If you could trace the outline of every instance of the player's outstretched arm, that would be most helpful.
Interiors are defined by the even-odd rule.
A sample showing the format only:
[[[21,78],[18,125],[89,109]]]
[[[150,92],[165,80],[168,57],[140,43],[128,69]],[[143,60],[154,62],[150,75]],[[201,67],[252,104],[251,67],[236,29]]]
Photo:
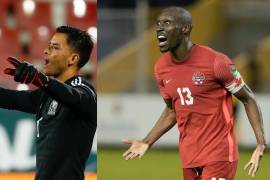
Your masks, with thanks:
[[[129,140],[127,139],[123,140],[123,143],[131,145],[130,146],[130,147],[123,155],[126,161],[127,160],[133,159],[137,157],[141,158],[148,149],[164,134],[169,130],[176,124],[176,120],[175,113],[173,109],[171,109],[171,101],[166,101],[167,105],[162,113],[160,117],[154,126],[151,130],[143,140]]]
[[[253,153],[251,158],[249,162],[246,165],[244,169],[248,169],[248,175],[250,175],[254,177],[257,171],[259,166],[260,160],[262,157],[266,148],[266,143],[264,134],[263,123],[261,112],[259,107],[254,97],[254,95],[252,91],[245,85],[238,91],[238,92],[234,94],[244,105],[249,121],[252,127],[256,137],[257,142],[257,146]]]
[[[41,96],[41,92],[37,90],[35,91],[21,91],[11,90],[3,88],[0,88],[0,100],[1,98],[0,104],[0,108],[8,109],[13,110],[17,110],[29,113],[36,113],[37,109],[39,106],[40,98]],[[10,68],[6,68],[3,73],[10,75],[14,75],[18,73],[22,71],[16,71],[16,69]],[[19,66],[19,62],[14,58],[10,57],[6,59],[11,65],[15,67],[15,68]]]
[[[41,88],[50,94],[55,100],[79,110],[82,112],[87,113],[95,112],[97,110],[90,107],[96,107],[96,96],[94,91],[88,86],[86,86],[80,79],[80,83],[74,83],[74,86],[70,86],[55,79],[50,78],[45,75],[37,70],[33,65],[28,63],[24,61],[21,61],[13,57],[10,57],[6,60],[14,66],[14,68],[7,68],[4,72],[9,75],[14,76],[14,81],[27,84],[31,83],[36,86]]]
[[[41,95],[40,91],[37,90],[33,91],[21,91],[11,90],[3,88],[0,88],[0,100],[1,98],[0,104],[0,108],[2,108],[12,110],[18,110],[24,112],[31,113],[35,114],[38,109],[37,109],[39,106],[40,95]]]

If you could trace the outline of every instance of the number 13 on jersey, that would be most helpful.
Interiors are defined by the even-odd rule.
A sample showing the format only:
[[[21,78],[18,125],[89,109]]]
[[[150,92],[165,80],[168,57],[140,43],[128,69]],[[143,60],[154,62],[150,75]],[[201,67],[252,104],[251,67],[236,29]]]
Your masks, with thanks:
[[[177,88],[177,91],[179,95],[181,103],[181,105],[192,105],[193,103],[193,99],[192,94],[189,88],[188,87],[185,87],[181,88]]]

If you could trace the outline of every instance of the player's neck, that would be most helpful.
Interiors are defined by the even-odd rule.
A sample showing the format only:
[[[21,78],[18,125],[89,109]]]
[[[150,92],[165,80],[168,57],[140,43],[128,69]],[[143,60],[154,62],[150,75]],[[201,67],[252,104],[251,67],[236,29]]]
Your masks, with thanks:
[[[78,71],[76,70],[70,70],[72,69],[68,70],[57,76],[54,78],[62,82],[64,82],[76,75],[78,74]]]
[[[186,60],[190,53],[192,49],[193,44],[190,39],[191,38],[187,37],[182,39],[184,40],[182,41],[180,46],[176,49],[172,51],[171,52],[172,56],[174,57],[174,61],[179,62]]]

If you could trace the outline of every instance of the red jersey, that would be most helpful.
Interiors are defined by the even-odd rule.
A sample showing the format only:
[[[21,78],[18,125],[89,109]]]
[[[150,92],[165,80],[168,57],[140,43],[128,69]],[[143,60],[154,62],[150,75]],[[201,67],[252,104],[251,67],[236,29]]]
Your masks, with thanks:
[[[207,163],[217,161],[227,161],[231,162],[238,159],[238,147],[233,132],[233,128],[234,120],[233,113],[232,94],[238,91],[244,86],[244,82],[238,72],[229,58],[223,54],[205,46],[198,45],[194,45],[187,59],[181,62],[177,62],[173,61],[173,57],[169,52],[164,54],[155,65],[155,76],[159,85],[161,96],[165,99],[171,99],[176,116],[178,127],[180,133],[179,138],[179,150],[183,168],[191,168],[205,165]]]

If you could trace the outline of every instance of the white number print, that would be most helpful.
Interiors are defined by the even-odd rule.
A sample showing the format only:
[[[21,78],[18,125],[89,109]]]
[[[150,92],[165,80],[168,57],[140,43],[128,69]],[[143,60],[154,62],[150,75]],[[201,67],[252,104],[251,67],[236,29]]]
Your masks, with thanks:
[[[189,88],[187,87],[183,87],[185,88],[177,88],[177,91],[179,95],[181,101],[181,105],[192,105],[193,103],[193,99],[192,94]],[[185,99],[183,95],[185,94]]]
[[[217,178],[213,177],[212,176],[211,180],[217,180]],[[224,178],[218,178],[218,180],[227,180]]]

